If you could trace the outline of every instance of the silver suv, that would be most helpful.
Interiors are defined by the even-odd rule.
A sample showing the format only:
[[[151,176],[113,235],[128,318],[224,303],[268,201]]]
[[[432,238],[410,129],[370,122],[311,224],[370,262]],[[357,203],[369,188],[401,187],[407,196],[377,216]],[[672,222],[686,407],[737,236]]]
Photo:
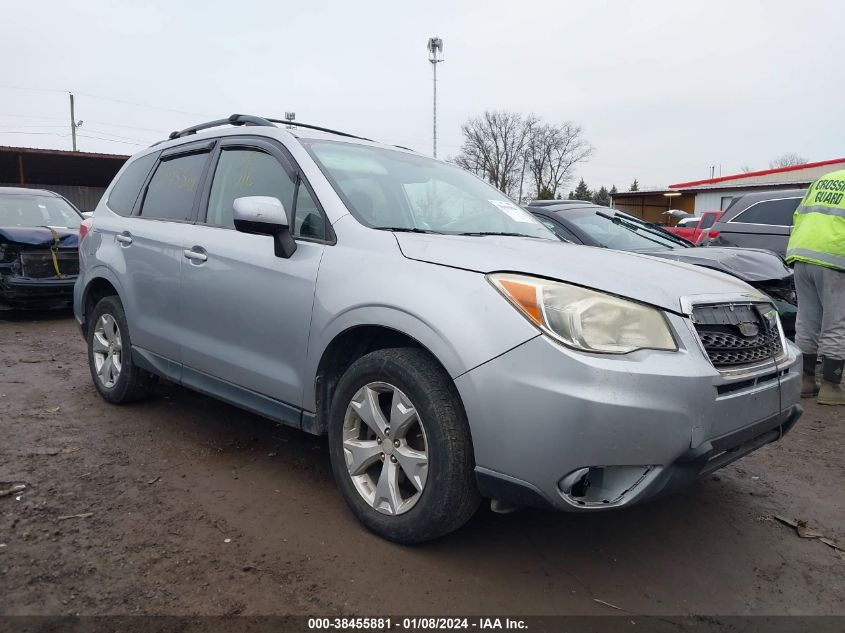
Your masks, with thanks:
[[[417,542],[443,535],[466,523],[484,497],[498,510],[530,505],[582,512],[627,506],[683,485],[781,437],[799,417],[800,355],[784,337],[769,299],[738,279],[717,272],[642,256],[562,243],[534,217],[469,172],[406,150],[311,126],[277,127],[272,119],[235,115],[179,132],[129,159],[82,230],[80,277],[75,287],[75,313],[88,343],[90,369],[96,389],[109,403],[126,403],[150,396],[159,376],[312,434],[327,435],[334,477],[348,506],[369,529],[396,542]]]

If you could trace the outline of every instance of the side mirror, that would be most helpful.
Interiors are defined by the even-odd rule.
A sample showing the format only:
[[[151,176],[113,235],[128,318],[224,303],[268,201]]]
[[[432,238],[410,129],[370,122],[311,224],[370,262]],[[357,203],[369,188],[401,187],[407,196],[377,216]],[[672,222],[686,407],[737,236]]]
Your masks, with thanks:
[[[235,229],[241,232],[247,233],[273,236],[275,253],[276,257],[289,258],[296,251],[297,245],[290,232],[287,214],[282,202],[275,197],[263,196],[249,196],[237,198],[233,201],[233,217]]]

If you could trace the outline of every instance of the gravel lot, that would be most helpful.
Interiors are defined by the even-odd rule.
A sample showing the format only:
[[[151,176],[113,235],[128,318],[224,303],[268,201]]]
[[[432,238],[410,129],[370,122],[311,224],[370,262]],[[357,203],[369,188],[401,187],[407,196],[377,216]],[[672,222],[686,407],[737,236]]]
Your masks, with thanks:
[[[348,512],[332,481],[325,442],[167,383],[161,385],[154,401],[126,407],[109,406],[96,395],[87,369],[84,344],[69,313],[0,314],[0,490],[18,482],[28,486],[21,494],[0,497],[0,614],[395,614],[619,614],[604,602],[641,614],[845,614],[845,558],[818,540],[803,539],[773,516],[797,517],[840,544],[845,544],[845,412],[810,404],[791,435],[725,469],[689,493],[622,512],[579,516],[527,510],[500,517],[483,508],[463,530],[436,542],[416,547],[395,546],[366,532]]]

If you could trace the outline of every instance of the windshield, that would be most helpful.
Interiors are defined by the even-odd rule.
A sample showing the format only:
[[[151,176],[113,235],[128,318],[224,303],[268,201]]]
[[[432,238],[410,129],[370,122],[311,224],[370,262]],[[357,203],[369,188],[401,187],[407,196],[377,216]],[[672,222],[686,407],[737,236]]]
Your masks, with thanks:
[[[453,234],[509,234],[555,240],[556,236],[526,211],[519,207],[500,192],[469,173],[455,166],[405,152],[332,141],[303,141],[303,143],[355,217],[364,224],[373,228]]]
[[[660,250],[684,248],[681,244],[659,234],[640,227],[622,217],[616,220],[600,215],[591,210],[586,212],[578,213],[569,212],[562,216],[601,245],[605,247],[618,250],[642,252]]]
[[[0,226],[18,226],[27,227],[46,226],[60,228],[79,229],[82,218],[70,204],[63,199],[50,196],[19,194],[0,194]]]

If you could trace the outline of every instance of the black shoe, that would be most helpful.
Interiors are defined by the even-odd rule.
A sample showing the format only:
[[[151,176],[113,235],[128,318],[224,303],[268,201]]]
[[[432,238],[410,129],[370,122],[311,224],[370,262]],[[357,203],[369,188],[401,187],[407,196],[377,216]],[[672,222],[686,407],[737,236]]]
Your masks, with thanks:
[[[817,402],[820,404],[831,405],[845,405],[845,385],[842,384],[843,368],[845,368],[845,360],[824,358],[823,363],[823,380]]]
[[[819,392],[820,386],[820,382],[817,378],[817,366],[818,358],[816,354],[803,354],[803,368],[801,392],[801,398],[815,397]]]

